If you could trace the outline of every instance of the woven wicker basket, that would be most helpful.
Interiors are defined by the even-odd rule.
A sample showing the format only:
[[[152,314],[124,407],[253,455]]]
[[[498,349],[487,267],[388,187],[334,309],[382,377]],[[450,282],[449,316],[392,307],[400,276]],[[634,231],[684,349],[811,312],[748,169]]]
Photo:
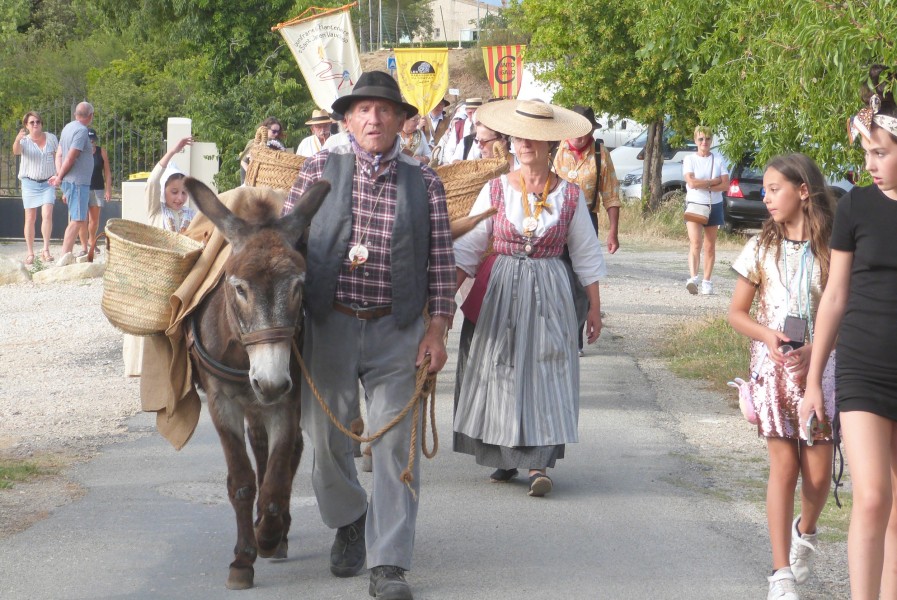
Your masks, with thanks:
[[[188,237],[136,222],[122,219],[110,219],[106,225],[108,253],[101,307],[110,324],[126,333],[142,336],[164,332],[169,327],[171,316],[170,297],[182,283],[202,252],[203,244]]]
[[[437,167],[436,171],[445,186],[449,222],[468,216],[476,199],[486,182],[510,171],[509,155],[496,143],[497,158],[462,161],[447,165]]]
[[[287,151],[273,150],[267,147],[267,127],[261,125],[257,131],[250,154],[250,160],[245,179],[245,185],[256,187],[269,187],[281,190],[289,190],[295,181],[306,158]]]

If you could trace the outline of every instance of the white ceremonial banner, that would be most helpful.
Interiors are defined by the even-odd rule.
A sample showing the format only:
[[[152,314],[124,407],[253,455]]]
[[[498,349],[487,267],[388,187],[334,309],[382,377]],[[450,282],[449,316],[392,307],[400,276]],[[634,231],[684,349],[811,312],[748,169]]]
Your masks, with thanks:
[[[273,29],[278,30],[287,43],[298,64],[315,102],[319,108],[331,111],[331,105],[337,98],[350,94],[362,70],[348,9],[353,5],[325,11],[321,14],[306,17],[310,9],[292,21],[277,26]]]

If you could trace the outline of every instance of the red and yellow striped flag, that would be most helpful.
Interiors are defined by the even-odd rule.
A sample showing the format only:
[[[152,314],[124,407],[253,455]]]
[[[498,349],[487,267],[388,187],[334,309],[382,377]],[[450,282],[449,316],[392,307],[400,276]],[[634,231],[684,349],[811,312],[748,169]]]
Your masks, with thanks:
[[[506,46],[488,46],[482,48],[485,66],[494,97],[499,98],[516,98],[521,84],[523,55],[526,45],[508,45]]]

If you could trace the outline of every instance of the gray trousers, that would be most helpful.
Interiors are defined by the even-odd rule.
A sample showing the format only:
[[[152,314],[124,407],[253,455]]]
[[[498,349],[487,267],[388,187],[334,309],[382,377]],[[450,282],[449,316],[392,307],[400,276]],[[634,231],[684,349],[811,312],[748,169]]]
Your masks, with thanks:
[[[369,506],[366,492],[358,480],[350,439],[334,427],[319,405],[303,377],[301,425],[312,441],[313,449],[312,481],[323,522],[329,527],[336,528],[355,522],[367,509],[366,538],[368,567],[392,565],[408,570],[411,565],[418,505],[400,477],[407,465],[412,421],[410,414],[385,435],[372,444],[373,480]],[[315,385],[333,413],[347,427],[358,411],[360,381],[366,393],[369,433],[377,432],[407,405],[414,391],[416,368],[414,363],[425,328],[422,318],[402,330],[398,328],[392,316],[365,321],[333,311],[323,319],[306,318],[303,356]],[[419,494],[420,441],[418,439],[412,487]]]

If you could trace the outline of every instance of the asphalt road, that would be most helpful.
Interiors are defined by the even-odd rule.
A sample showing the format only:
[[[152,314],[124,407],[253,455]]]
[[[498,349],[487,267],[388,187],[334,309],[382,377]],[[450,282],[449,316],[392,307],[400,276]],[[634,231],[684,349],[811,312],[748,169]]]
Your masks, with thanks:
[[[438,387],[438,422],[442,441],[436,459],[424,461],[414,569],[407,575],[417,599],[487,599],[556,598],[638,599],[755,598],[765,594],[768,557],[760,525],[736,522],[722,500],[693,487],[695,465],[685,459],[691,450],[670,427],[649,382],[609,329],[582,360],[580,443],[568,447],[567,456],[552,473],[555,491],[544,500],[527,497],[525,477],[504,485],[488,483],[489,469],[475,465],[471,457],[451,452],[451,403],[457,329],[450,335],[450,361]],[[230,593],[224,585],[235,539],[234,517],[226,498],[224,459],[206,410],[197,431],[185,449],[177,453],[155,432],[154,415],[139,414],[128,422],[131,430],[147,434],[108,445],[98,457],[73,469],[69,476],[86,489],[87,494],[21,533],[0,541],[0,600],[151,598],[217,599],[223,598],[308,599],[367,598],[367,575],[337,580],[327,569],[332,532],[321,523],[310,482],[310,457],[303,459],[294,489],[290,558],[283,561],[258,560],[254,589]]]

